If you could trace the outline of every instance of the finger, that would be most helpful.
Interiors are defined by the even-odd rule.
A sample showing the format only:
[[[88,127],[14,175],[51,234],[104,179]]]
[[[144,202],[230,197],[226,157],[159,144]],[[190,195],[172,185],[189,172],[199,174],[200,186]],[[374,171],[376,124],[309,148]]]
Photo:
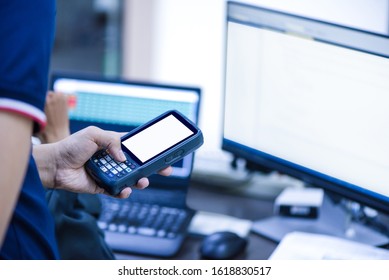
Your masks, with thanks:
[[[127,160],[127,159],[124,153],[121,148],[121,134],[116,132],[106,131],[106,133],[111,134],[113,138],[111,142],[106,146],[108,151],[113,157],[116,161],[118,161],[122,162]]]
[[[104,189],[97,184],[93,179],[89,178],[88,177],[88,181],[91,183],[88,185],[92,187],[92,191],[89,192],[92,194],[108,194],[105,189]]]
[[[120,199],[124,199],[128,198],[131,194],[132,193],[132,189],[128,187],[128,188],[123,189],[118,195],[113,195],[109,193],[105,190],[104,189],[100,192],[95,193],[97,194],[100,193],[111,197]]]
[[[126,160],[126,158],[121,148],[120,133],[109,131],[105,131],[96,127],[89,127],[87,132],[95,143],[96,143],[98,147],[102,148],[106,148],[110,154],[114,157],[114,159],[121,162]]]
[[[92,194],[107,194],[109,195],[106,190],[98,185],[98,184],[89,174],[85,173],[81,176],[86,178],[82,178],[79,180],[86,180],[86,181],[84,185],[87,186],[84,190],[83,192],[89,193]]]
[[[48,106],[46,105],[51,104],[54,94],[54,92],[50,91],[49,91],[46,96],[46,104],[44,105]]]
[[[149,182],[148,178],[144,177],[145,178],[141,178],[134,187],[138,189],[142,189],[146,188],[149,184]]]
[[[62,103],[60,104],[62,105],[66,105],[66,109],[67,108],[68,102],[68,95],[61,92],[58,92],[57,95],[58,102]]]
[[[128,187],[124,189],[119,193],[120,194],[116,196],[117,198],[124,199],[128,198],[131,194],[132,193],[132,189],[129,187]]]
[[[133,190],[129,187],[124,188],[119,194],[114,196],[109,193],[103,188],[98,185],[93,179],[89,178],[88,179],[91,183],[89,184],[93,187],[93,191],[90,193],[97,194],[102,194],[116,198],[122,199],[126,199],[127,198],[131,195],[132,191]]]
[[[169,167],[163,169],[158,172],[158,174],[162,175],[163,176],[170,176],[172,174],[173,170],[174,169],[170,166],[167,166]]]

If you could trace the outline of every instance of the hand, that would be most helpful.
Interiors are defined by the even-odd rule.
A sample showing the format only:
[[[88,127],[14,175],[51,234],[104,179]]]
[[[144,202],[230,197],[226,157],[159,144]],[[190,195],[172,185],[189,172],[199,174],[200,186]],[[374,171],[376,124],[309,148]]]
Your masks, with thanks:
[[[103,188],[99,187],[96,183],[85,171],[84,165],[91,156],[97,151],[104,148],[112,155],[115,160],[122,161],[126,159],[121,149],[120,138],[121,134],[115,132],[102,130],[96,127],[88,127],[70,136],[59,142],[49,145],[39,145],[34,148],[34,156],[37,162],[39,172],[42,180],[45,186],[69,190],[69,191],[95,194],[100,193],[108,194]],[[142,189],[148,186],[149,182],[147,178],[141,178],[134,187]],[[131,193],[131,188],[126,188],[117,196],[121,198],[127,198]],[[159,174],[167,176],[171,174],[173,168],[169,167],[159,172]],[[46,166],[50,164],[44,161],[48,156],[52,158],[52,166]],[[50,148],[51,152],[45,151],[44,150]],[[42,153],[47,155],[42,157]]]
[[[40,139],[42,143],[51,143],[59,141],[70,135],[69,121],[68,114],[68,99],[67,95],[59,92],[48,92],[46,99],[45,108],[45,112],[47,119],[47,123],[45,128],[42,132],[37,135]]]

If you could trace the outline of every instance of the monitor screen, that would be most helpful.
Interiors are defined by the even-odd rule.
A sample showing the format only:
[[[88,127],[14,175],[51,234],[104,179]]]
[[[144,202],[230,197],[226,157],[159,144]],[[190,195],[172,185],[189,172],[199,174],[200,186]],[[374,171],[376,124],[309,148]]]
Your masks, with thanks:
[[[120,80],[116,80],[103,78],[93,78],[80,75],[54,74],[52,78],[52,89],[58,92],[62,92],[69,95],[68,99],[70,127],[72,133],[91,125],[97,126],[103,129],[121,132],[128,132],[138,126],[147,122],[165,112],[169,110],[178,110],[191,120],[196,123],[198,118],[200,95],[200,89],[195,87],[188,87]],[[188,178],[191,172],[193,164],[193,155],[188,155],[187,157],[173,165],[173,172],[172,177]]]
[[[253,6],[229,2],[227,21],[224,124],[223,149],[254,164],[294,176],[314,186],[320,187],[379,210],[389,212],[389,39],[384,36]]]

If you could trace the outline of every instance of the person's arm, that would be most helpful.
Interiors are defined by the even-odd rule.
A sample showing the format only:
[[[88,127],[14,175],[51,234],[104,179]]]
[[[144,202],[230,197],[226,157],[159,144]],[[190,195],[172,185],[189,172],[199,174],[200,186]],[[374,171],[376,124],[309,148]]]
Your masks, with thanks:
[[[19,194],[26,170],[31,144],[31,136],[33,124],[32,120],[17,114],[4,111],[0,111],[0,122],[1,140],[0,159],[1,163],[0,174],[0,203],[1,207],[0,216],[0,248],[2,243]]]

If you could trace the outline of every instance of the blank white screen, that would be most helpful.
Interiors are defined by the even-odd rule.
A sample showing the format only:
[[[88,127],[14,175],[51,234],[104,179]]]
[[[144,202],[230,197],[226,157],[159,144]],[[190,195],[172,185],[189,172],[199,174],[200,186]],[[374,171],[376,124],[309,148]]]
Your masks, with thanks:
[[[246,26],[230,22],[228,37],[225,137],[232,140],[319,172],[387,196],[389,195],[389,90],[389,59],[282,33]]]
[[[170,115],[151,126],[129,138],[123,141],[123,145],[129,150],[143,163],[190,136],[194,133],[176,118],[172,115]]]

